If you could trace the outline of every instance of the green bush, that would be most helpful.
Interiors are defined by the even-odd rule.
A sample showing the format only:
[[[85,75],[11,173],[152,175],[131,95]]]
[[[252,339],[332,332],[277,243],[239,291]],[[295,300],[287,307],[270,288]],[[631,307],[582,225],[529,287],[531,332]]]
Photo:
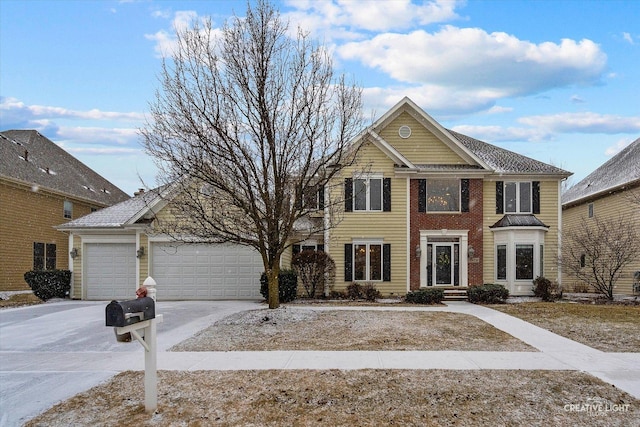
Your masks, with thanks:
[[[278,277],[279,279],[279,302],[284,303],[295,300],[297,296],[297,273],[293,270],[281,270]],[[268,286],[268,279],[266,273],[263,272],[260,279],[261,286],[260,291],[261,295],[267,300],[269,295]]]
[[[552,302],[561,298],[562,298],[562,292],[557,284],[544,277],[540,276],[533,281],[533,292],[536,297],[540,297],[543,301]]]
[[[408,292],[405,297],[405,302],[409,303],[420,304],[439,304],[444,298],[444,290],[439,288],[424,288],[417,290]]]
[[[24,278],[33,291],[34,295],[44,301],[53,298],[65,298],[69,296],[71,285],[71,271],[67,270],[33,270],[25,273]]]
[[[485,284],[481,286],[470,286],[467,292],[469,301],[473,303],[495,304],[505,302],[509,295],[509,291],[504,286],[497,284]]]

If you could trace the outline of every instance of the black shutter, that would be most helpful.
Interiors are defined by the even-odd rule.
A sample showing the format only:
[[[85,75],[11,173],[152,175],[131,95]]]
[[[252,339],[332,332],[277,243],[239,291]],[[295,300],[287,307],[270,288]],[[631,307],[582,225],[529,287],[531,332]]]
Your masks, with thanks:
[[[353,281],[352,258],[352,244],[345,244],[344,249],[344,255],[345,279],[344,277],[345,282],[349,282]]]
[[[383,181],[383,211],[386,212],[390,212],[391,210],[391,178],[384,178]]]
[[[461,211],[464,212],[469,212],[469,197],[470,199],[469,192],[470,183],[469,179],[462,179],[461,182]]]
[[[532,206],[534,215],[535,214],[540,214],[540,182],[538,181],[533,181],[532,184],[532,202],[533,206]]]
[[[418,212],[426,212],[426,179],[419,179],[418,182]]]
[[[383,244],[383,281],[387,282],[391,281],[391,253],[390,244]]]
[[[504,188],[504,182],[502,181],[497,181],[496,184],[496,214],[503,214],[504,212],[504,198],[503,194]]]
[[[345,189],[344,193],[345,197],[345,212],[352,212],[353,210],[353,179],[351,178],[346,178],[345,181]]]
[[[320,252],[324,252],[324,244],[318,244],[317,247],[317,251]]]
[[[320,210],[324,209],[324,202],[325,204],[324,195],[324,186],[321,186],[318,191],[318,209]]]
[[[297,244],[294,244],[292,247],[292,255],[294,256],[301,252],[301,245]]]

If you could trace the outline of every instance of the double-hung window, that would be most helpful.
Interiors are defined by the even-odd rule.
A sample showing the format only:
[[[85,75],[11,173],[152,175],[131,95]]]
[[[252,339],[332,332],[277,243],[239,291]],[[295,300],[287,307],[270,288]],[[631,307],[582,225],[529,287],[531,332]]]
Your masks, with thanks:
[[[56,244],[47,244],[38,242],[34,242],[33,247],[33,270],[52,270],[56,268]]]
[[[353,179],[354,205],[354,211],[382,211],[382,177],[373,177],[359,178]]]
[[[360,281],[391,281],[391,245],[380,240],[360,240],[349,244],[345,244],[345,282]]]
[[[504,204],[505,202],[504,211],[506,213],[532,213],[532,182],[504,182]]]
[[[63,217],[67,219],[72,219],[73,211],[73,204],[71,201],[67,201],[65,200],[63,204]]]
[[[427,212],[456,212],[460,211],[460,179],[428,179],[426,185],[426,208]]]

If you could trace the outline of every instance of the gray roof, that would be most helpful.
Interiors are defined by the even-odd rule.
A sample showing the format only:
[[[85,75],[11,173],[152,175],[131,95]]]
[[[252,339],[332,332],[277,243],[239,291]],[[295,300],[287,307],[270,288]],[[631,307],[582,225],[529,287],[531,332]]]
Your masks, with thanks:
[[[501,219],[488,228],[516,227],[541,227],[550,228],[538,219],[538,218],[531,214],[505,214]]]
[[[562,197],[562,205],[569,204],[614,190],[620,187],[640,181],[640,138],[638,138],[623,150],[602,165],[589,175],[566,191]]]
[[[107,228],[122,227],[138,216],[143,215],[158,199],[161,188],[147,191],[134,197],[117,204],[105,208],[58,226],[57,229],[61,230],[87,228]],[[144,221],[144,217],[140,219]]]
[[[570,176],[572,173],[554,166],[538,161],[522,155],[467,136],[451,130],[447,131],[464,146],[493,169],[496,173],[515,174],[546,174],[553,175]]]
[[[128,195],[50,140],[34,130],[10,130],[0,132],[0,177],[4,177],[22,182],[37,188],[48,189],[90,202],[100,206],[109,206],[127,199]]]

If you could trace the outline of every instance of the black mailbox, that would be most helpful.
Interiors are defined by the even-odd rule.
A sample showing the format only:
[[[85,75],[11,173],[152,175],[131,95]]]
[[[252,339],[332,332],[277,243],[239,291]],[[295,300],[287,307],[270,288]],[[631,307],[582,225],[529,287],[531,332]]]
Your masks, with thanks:
[[[149,297],[145,297],[132,300],[122,301],[121,302],[115,301],[110,302],[106,307],[105,313],[106,319],[106,326],[121,327],[147,320],[155,318],[155,301]]]

